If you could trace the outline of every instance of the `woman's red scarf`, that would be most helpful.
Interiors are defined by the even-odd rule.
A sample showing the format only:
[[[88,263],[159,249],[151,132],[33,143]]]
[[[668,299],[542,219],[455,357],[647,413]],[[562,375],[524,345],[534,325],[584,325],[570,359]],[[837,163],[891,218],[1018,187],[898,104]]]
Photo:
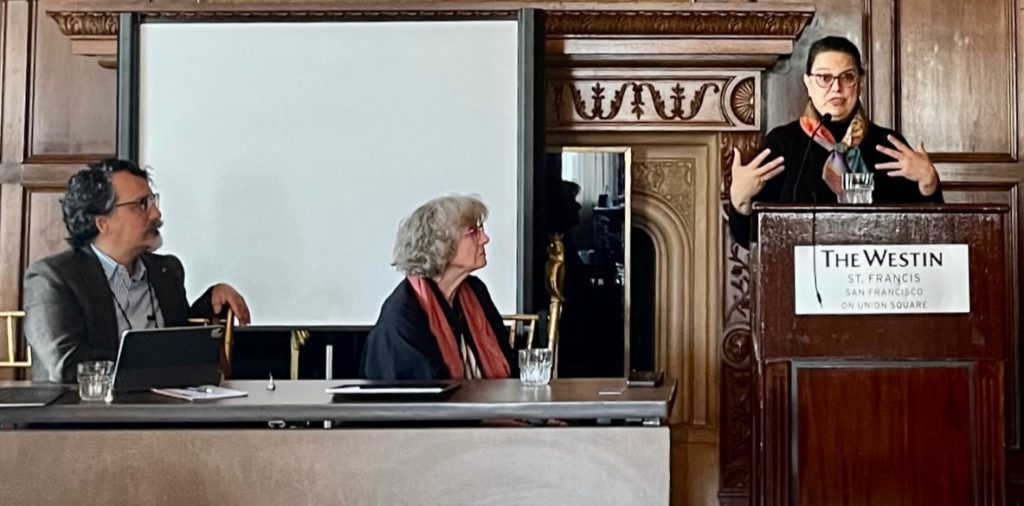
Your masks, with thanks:
[[[510,373],[509,365],[499,346],[497,339],[474,292],[463,282],[457,290],[456,296],[462,308],[477,351],[482,374],[486,378],[508,378]],[[463,365],[456,337],[444,313],[427,280],[421,277],[409,276],[408,279],[416,295],[418,302],[427,315],[431,332],[436,339],[446,366],[452,379],[463,379]]]

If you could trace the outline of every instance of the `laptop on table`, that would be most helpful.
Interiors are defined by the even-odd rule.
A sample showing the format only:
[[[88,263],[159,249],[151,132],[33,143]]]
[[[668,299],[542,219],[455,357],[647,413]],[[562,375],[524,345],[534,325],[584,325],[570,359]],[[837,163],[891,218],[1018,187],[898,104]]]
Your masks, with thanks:
[[[188,387],[202,385],[220,385],[221,374],[219,369],[224,330],[222,326],[203,326],[199,327],[174,327],[125,331],[122,337],[115,366],[113,388],[115,392],[145,391],[156,388]]]

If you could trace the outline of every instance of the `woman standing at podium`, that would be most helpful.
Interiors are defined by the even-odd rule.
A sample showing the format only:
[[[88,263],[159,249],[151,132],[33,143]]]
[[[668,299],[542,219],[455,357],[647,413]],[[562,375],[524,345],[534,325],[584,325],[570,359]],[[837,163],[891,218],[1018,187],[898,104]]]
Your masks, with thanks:
[[[490,240],[482,226],[488,210],[480,200],[465,195],[436,198],[422,205],[401,222],[395,243],[393,264],[407,276],[384,302],[378,321],[368,336],[361,367],[363,378],[380,380],[408,380],[508,378],[512,371],[512,349],[507,340],[498,337],[506,334],[504,323],[483,282],[471,274],[487,265],[485,249]]]
[[[849,39],[830,36],[818,40],[810,47],[803,79],[809,100],[800,118],[788,124],[775,128],[765,137],[763,151],[746,163],[742,163],[738,149],[734,148],[729,210],[730,231],[736,243],[749,248],[751,206],[753,202],[835,203],[841,190],[841,174],[849,172],[874,172],[873,202],[878,203],[942,202],[942,193],[937,172],[922,144],[915,149],[898,133],[870,122],[859,98],[865,74],[858,49]]]

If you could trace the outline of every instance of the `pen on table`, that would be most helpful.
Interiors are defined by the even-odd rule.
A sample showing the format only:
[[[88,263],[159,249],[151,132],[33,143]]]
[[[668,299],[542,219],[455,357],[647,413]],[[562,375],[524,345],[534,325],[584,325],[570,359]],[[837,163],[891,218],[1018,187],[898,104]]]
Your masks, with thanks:
[[[208,394],[212,394],[215,390],[211,387],[205,386],[199,386],[195,387],[187,387],[186,390]]]

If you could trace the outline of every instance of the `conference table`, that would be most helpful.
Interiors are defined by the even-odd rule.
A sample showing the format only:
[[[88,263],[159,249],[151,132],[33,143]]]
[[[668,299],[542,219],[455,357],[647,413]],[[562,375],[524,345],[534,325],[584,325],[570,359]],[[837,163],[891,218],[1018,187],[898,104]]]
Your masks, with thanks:
[[[668,505],[670,442],[667,420],[675,393],[674,381],[656,388],[627,388],[621,379],[564,379],[540,387],[524,386],[517,380],[469,380],[447,397],[356,399],[325,393],[327,387],[354,381],[278,381],[272,391],[265,381],[227,381],[223,386],[247,392],[246,397],[192,403],[151,393],[116,394],[112,403],[82,402],[73,387],[48,407],[0,408],[0,504],[273,504],[418,505],[445,504],[591,504]],[[0,387],[31,386],[29,382],[0,382]]]

